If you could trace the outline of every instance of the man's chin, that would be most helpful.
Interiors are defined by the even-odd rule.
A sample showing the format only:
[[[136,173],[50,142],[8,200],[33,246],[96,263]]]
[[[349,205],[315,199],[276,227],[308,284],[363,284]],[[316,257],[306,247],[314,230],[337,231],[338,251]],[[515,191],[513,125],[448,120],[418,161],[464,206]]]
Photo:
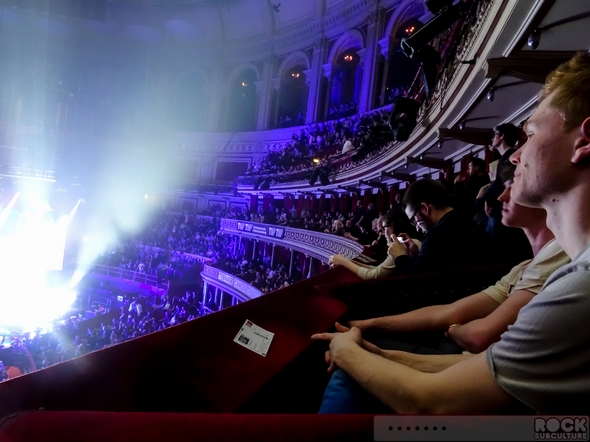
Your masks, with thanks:
[[[511,193],[511,199],[518,204],[525,207],[534,208],[542,208],[537,201],[539,199],[522,191],[519,191],[518,188],[513,185]]]

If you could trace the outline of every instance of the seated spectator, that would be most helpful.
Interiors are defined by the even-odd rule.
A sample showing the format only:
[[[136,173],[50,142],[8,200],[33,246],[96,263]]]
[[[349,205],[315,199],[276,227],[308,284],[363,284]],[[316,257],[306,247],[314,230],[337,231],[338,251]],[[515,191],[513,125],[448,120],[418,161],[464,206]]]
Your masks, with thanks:
[[[331,230],[324,230],[324,233],[331,233],[340,236],[344,236],[345,231],[342,222],[337,219],[333,221],[332,228]]]
[[[475,200],[482,187],[490,183],[490,179],[486,171],[486,166],[485,161],[476,157],[474,157],[469,160],[467,175],[459,174],[455,179],[455,191],[457,208],[464,211],[472,218],[475,214]]]
[[[411,223],[418,229],[426,233],[420,250],[406,233],[400,233],[401,243],[394,235],[388,253],[395,260],[396,274],[413,273],[428,273],[459,269],[479,267],[498,262],[497,253],[489,237],[476,226],[473,221],[454,210],[450,202],[450,197],[443,185],[438,182],[428,179],[422,179],[413,183],[406,192],[403,201],[405,212]]]
[[[377,266],[371,266],[359,263],[356,263],[340,254],[337,254],[330,257],[329,264],[333,266],[343,266],[363,279],[382,279],[394,275],[395,263],[393,259],[389,255],[382,263]],[[396,234],[402,230],[408,232],[409,225],[409,221],[405,213],[398,211],[391,211],[381,218],[381,226],[384,234],[388,247],[391,241],[391,236]],[[412,240],[419,249],[421,246],[421,242],[413,238]]]
[[[479,190],[475,200],[474,209],[475,213],[473,218],[477,225],[482,227],[485,230],[487,226],[489,215],[486,209],[487,207],[484,200],[483,196],[489,185],[489,184],[485,185]],[[491,183],[495,180],[498,163],[498,160],[497,160],[489,164],[488,168],[489,170],[488,175]]]
[[[350,130],[346,129],[343,131],[344,143],[343,148],[341,153],[344,154],[351,151],[355,148],[351,141],[352,137],[352,134]]]
[[[447,335],[456,343],[455,350],[460,353],[464,350],[479,353],[500,339],[500,335],[514,322],[519,311],[525,305],[538,293],[549,276],[557,270],[571,261],[556,241],[553,234],[546,224],[546,212],[542,209],[529,208],[519,205],[510,199],[511,188],[509,184],[500,198],[504,205],[502,221],[505,225],[522,228],[531,243],[535,257],[517,265],[495,285],[481,292],[448,305],[429,306],[404,314],[359,321],[351,321],[350,325],[358,327],[363,332],[370,329],[385,331],[389,333],[404,333],[431,330],[446,331]],[[385,348],[430,353],[440,353],[439,349],[406,345],[401,348],[398,342],[381,346]],[[380,340],[381,345],[386,341]]]

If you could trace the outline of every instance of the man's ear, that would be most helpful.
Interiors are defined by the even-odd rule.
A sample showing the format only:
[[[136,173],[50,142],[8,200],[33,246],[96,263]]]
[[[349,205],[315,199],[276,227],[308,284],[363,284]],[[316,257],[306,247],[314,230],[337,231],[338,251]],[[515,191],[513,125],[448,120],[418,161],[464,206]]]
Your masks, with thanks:
[[[586,162],[590,159],[590,116],[583,121],[581,125],[577,131],[577,136],[574,147],[574,152],[572,157],[571,162],[575,164]]]

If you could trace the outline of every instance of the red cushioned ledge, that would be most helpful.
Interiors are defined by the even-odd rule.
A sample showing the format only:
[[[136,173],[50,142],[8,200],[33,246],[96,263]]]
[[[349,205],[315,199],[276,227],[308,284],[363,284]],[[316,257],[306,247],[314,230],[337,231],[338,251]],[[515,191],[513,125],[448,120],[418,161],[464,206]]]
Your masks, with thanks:
[[[309,371],[310,376],[326,377],[321,355],[322,343],[312,345],[311,334],[329,329],[346,311],[347,307],[331,295],[318,293],[313,287],[332,281],[358,281],[357,277],[344,269],[334,269],[294,285],[259,298],[183,324],[83,356],[0,384],[0,419],[12,413],[42,409],[49,411],[66,411],[197,412],[217,413],[248,412],[263,412],[263,407],[278,413],[287,411],[280,405],[294,402],[285,392],[292,392],[308,383],[310,379],[278,375],[297,361],[303,367],[313,360],[318,366]],[[246,319],[274,333],[274,340],[265,358],[234,343],[233,339]],[[302,397],[288,412],[315,413],[317,404]],[[301,360],[314,347],[316,355],[308,361]],[[266,385],[272,385],[273,394],[260,395]],[[243,405],[258,393],[260,398],[249,407]],[[316,391],[315,401],[322,392]]]
[[[221,442],[238,441],[312,441],[325,442],[333,440],[344,441],[356,441],[373,440],[373,415],[263,415],[164,413],[120,413],[98,412],[32,412],[10,418],[0,426],[0,441],[5,442],[42,442],[46,441],[73,442],[137,441],[148,442],[217,441]]]

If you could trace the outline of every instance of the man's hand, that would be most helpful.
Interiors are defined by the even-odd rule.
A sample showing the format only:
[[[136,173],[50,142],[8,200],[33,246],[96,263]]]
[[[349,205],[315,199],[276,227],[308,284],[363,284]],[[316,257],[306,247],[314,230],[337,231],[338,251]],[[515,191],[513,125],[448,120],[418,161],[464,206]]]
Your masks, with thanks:
[[[399,237],[403,238],[403,243],[406,247],[409,256],[413,258],[414,258],[419,254],[420,250],[416,243],[412,240],[408,234],[404,233],[399,233]]]
[[[337,333],[321,333],[312,335],[312,340],[324,340],[330,342],[330,350],[326,352],[325,357],[326,363],[329,364],[328,371],[330,373],[334,371],[337,367],[336,361],[342,353],[353,346],[358,346],[363,347],[363,341],[361,333],[359,329],[354,327],[349,329],[337,323],[336,324]],[[376,346],[372,346],[379,350]]]
[[[395,234],[391,234],[391,242],[388,249],[388,254],[393,260],[399,256],[404,255],[409,255],[408,250],[405,244],[400,242],[397,238]]]

